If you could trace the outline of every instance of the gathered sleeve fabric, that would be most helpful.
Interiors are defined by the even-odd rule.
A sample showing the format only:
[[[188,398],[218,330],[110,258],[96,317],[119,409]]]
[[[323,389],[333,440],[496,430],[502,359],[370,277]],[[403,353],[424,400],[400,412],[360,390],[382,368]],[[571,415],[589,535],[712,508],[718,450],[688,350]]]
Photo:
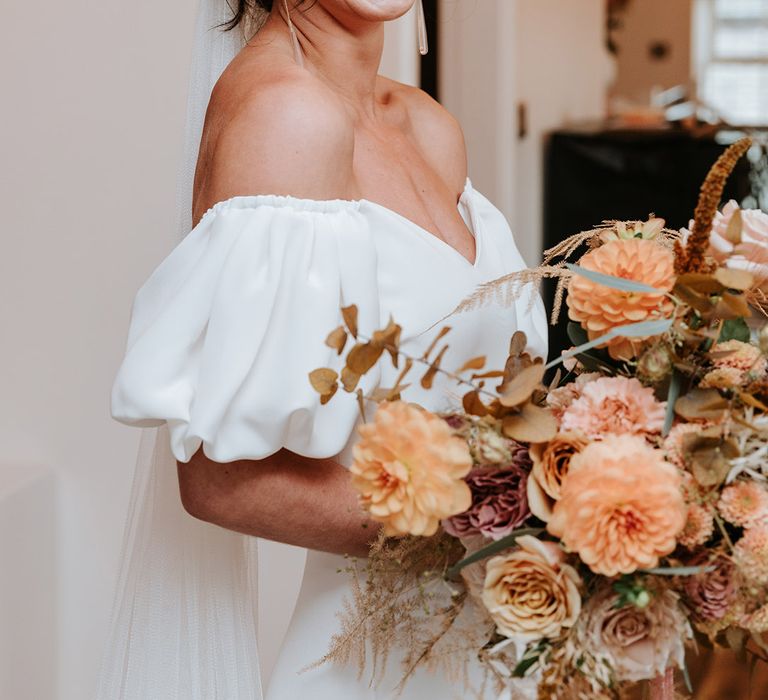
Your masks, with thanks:
[[[112,417],[129,425],[148,426],[167,424],[174,457],[186,463],[202,445],[206,455],[216,462],[264,458],[284,448],[307,457],[326,458],[339,454],[347,443],[359,417],[356,396],[341,391],[324,407],[309,380],[309,372],[320,367],[341,368],[336,352],[324,344],[328,333],[341,324],[341,306],[358,305],[360,333],[371,333],[380,324],[377,282],[377,255],[369,227],[356,202],[344,200],[317,201],[267,195],[230,199],[216,204],[158,267],[137,294],[133,306],[126,352],[112,388]],[[379,381],[376,368],[360,382],[366,393]]]

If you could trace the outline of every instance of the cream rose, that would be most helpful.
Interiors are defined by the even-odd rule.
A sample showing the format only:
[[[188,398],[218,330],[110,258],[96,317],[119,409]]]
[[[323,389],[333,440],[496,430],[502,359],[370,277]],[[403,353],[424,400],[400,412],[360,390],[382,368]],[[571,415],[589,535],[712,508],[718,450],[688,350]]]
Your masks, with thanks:
[[[518,549],[509,554],[492,558],[487,564],[482,600],[496,626],[499,634],[524,641],[557,636],[563,628],[573,627],[581,611],[580,578],[574,568],[565,563],[565,555],[558,545],[550,542],[543,542],[531,536],[523,536],[517,539]]]
[[[710,238],[710,252],[719,262],[724,263],[728,268],[746,270],[755,277],[755,286],[768,292],[768,214],[758,210],[742,210],[736,202],[732,200],[716,216]],[[741,241],[737,242],[729,241],[728,230],[736,211],[740,211],[742,222]]]

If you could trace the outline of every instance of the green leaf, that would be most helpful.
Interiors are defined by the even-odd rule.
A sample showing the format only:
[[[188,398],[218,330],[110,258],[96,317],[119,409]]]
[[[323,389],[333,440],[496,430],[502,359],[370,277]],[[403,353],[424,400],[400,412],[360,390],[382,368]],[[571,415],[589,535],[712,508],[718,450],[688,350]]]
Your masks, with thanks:
[[[556,366],[562,361],[583,353],[618,337],[633,338],[642,338],[655,336],[663,334],[672,326],[673,318],[637,322],[615,327],[597,338],[565,352],[560,356],[546,365],[545,370]]]
[[[744,342],[749,342],[751,337],[750,330],[744,318],[735,318],[725,320],[722,327],[718,342],[723,342],[734,339]]]
[[[536,654],[538,655],[523,658],[515,667],[511,675],[516,678],[523,678],[528,670],[539,660],[541,654]]]
[[[644,569],[640,570],[640,573],[651,575],[670,576],[691,576],[714,571],[716,567],[712,566],[689,566],[685,567],[659,567],[648,569]]]
[[[665,418],[662,431],[662,436],[665,437],[669,434],[675,417],[675,405],[680,395],[682,382],[682,376],[679,371],[673,370],[668,391]]]
[[[576,346],[581,345],[588,342],[588,337],[586,332],[581,325],[573,321],[569,321],[567,325],[567,334],[571,342]]]
[[[573,273],[586,278],[598,284],[621,291],[639,293],[649,293],[661,295],[666,293],[663,291],[643,283],[632,280],[609,275],[586,269],[577,265],[566,263],[566,267]]]
[[[544,528],[521,528],[500,539],[489,544],[474,552],[470,555],[461,560],[451,567],[446,573],[446,578],[451,579],[456,579],[463,568],[469,565],[487,558],[499,552],[514,546],[518,537],[526,535],[537,536],[543,532]]]

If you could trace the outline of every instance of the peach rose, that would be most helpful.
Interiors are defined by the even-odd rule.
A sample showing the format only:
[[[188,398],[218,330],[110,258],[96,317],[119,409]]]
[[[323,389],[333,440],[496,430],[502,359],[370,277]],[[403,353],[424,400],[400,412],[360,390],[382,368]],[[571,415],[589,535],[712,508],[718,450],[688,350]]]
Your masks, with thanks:
[[[386,535],[411,535],[429,536],[436,532],[441,519],[450,517],[468,509],[471,504],[471,492],[464,479],[472,467],[472,460],[466,442],[455,436],[444,420],[416,406],[400,401],[382,404],[376,413],[373,421],[358,428],[361,439],[353,448],[352,485],[358,491],[362,505],[374,520],[383,522]]]
[[[646,320],[669,316],[674,304],[664,295],[674,286],[674,253],[653,240],[634,239],[610,241],[584,255],[579,262],[580,266],[586,269],[643,283],[658,289],[659,293],[624,292],[599,284],[579,275],[574,275],[569,282],[567,301],[570,318],[582,325],[591,341],[616,327]],[[642,346],[642,339],[614,338],[607,345],[610,355],[617,359],[630,359],[637,356]]]
[[[563,432],[557,434],[555,438],[548,443],[542,443],[531,445],[529,452],[533,466],[527,481],[528,506],[531,512],[537,517],[545,522],[550,519],[554,503],[560,498],[562,483],[568,472],[571,459],[588,444],[588,440],[578,433]]]
[[[563,628],[571,628],[578,618],[581,608],[580,579],[575,569],[564,562],[566,557],[560,547],[550,542],[544,542],[527,535],[517,538],[518,549],[509,554],[495,557],[488,561],[482,597],[484,603],[500,634],[523,641],[557,636]]]
[[[664,460],[661,451],[650,447],[642,437],[631,435],[607,435],[603,441],[591,443],[571,460],[569,472],[562,485],[561,499],[556,503],[548,527],[549,532],[560,538],[567,549],[577,552],[583,561],[596,573],[610,577],[657,566],[659,557],[671,553],[676,545],[676,538],[686,524],[686,508],[681,489],[681,478],[676,468]]]

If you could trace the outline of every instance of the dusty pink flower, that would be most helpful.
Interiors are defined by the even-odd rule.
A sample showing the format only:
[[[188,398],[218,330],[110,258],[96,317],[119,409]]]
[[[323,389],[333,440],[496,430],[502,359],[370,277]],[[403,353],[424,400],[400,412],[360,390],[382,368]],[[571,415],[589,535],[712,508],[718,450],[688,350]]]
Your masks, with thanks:
[[[568,409],[574,401],[580,398],[583,389],[586,384],[600,377],[600,373],[584,373],[577,376],[575,380],[554,389],[548,393],[546,400],[548,405],[558,419],[561,418],[566,409]]]
[[[731,389],[747,383],[749,380],[757,378],[764,374],[766,369],[766,360],[759,348],[751,344],[736,340],[730,340],[725,342],[717,344],[710,353],[713,363],[713,368],[701,379],[700,386],[704,388],[712,388]]]
[[[655,397],[652,389],[645,387],[636,378],[618,377],[603,377],[588,383],[584,386],[580,397],[571,404],[562,416],[561,427],[562,432],[579,432],[593,439],[599,439],[608,434],[635,434],[645,436],[660,433],[665,419],[665,403],[659,402]]]
[[[743,576],[752,582],[763,585],[768,584],[768,526],[760,525],[746,530],[742,538],[736,543],[734,551],[734,562]]]
[[[679,544],[691,550],[701,546],[711,538],[714,530],[714,515],[711,507],[707,507],[697,503],[693,503],[688,506],[686,523],[682,531],[678,536],[678,544]]]
[[[768,604],[762,606],[755,611],[745,617],[743,621],[743,626],[749,631],[757,635],[762,635],[768,632]]]
[[[465,479],[472,493],[472,504],[468,510],[443,521],[443,526],[448,533],[456,537],[465,537],[476,534],[480,534],[495,540],[500,539],[519,527],[530,515],[527,498],[526,485],[530,468],[530,461],[525,450],[514,463],[501,467],[492,466],[475,468]]]
[[[756,481],[745,480],[733,483],[722,491],[717,507],[721,515],[729,522],[737,526],[748,528],[761,524],[768,524],[768,490]]]
[[[585,645],[593,654],[606,657],[618,680],[631,682],[654,678],[672,666],[683,667],[685,639],[691,634],[688,623],[680,607],[677,595],[670,590],[661,590],[654,593],[649,604],[643,609],[630,604],[617,608],[618,596],[609,586],[591,597],[584,610],[582,618],[586,623],[584,638]]]
[[[696,615],[703,620],[714,620],[723,618],[736,594],[737,590],[734,579],[734,566],[732,561],[727,557],[721,554],[712,557],[709,552],[704,552],[689,562],[691,566],[715,567],[713,571],[707,571],[685,578],[684,586],[688,601]]]

